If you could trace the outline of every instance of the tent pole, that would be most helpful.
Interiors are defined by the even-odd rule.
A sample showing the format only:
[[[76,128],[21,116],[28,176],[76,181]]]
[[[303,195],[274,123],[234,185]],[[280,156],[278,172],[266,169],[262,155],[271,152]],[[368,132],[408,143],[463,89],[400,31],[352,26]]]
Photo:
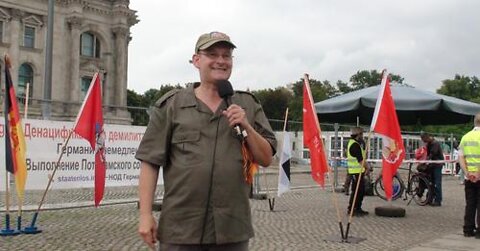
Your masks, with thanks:
[[[338,135],[339,125],[338,123],[334,123],[334,151],[332,151],[331,157],[333,157],[333,161],[332,161],[334,169],[334,185],[335,191],[337,188],[339,183],[338,182],[338,165],[339,159],[337,158],[341,157],[339,153],[340,153],[340,151],[338,141]]]

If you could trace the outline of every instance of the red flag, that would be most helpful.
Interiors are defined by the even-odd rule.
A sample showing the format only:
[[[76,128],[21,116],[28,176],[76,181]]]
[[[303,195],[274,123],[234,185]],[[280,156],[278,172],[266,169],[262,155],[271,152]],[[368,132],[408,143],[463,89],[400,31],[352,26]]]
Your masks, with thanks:
[[[89,141],[90,145],[94,150],[95,154],[95,206],[98,206],[103,197],[104,192],[106,171],[105,167],[106,163],[105,154],[105,136],[102,109],[102,96],[100,79],[98,73],[95,73],[80,111],[77,117],[75,125],[73,130],[79,135]]]
[[[384,69],[381,86],[374,113],[371,126],[371,130],[381,135],[383,144],[382,149],[382,173],[385,193],[387,199],[391,199],[392,193],[392,180],[398,168],[401,164],[405,156],[405,150],[402,138],[399,124],[393,99],[390,88],[390,82],[387,71]]]
[[[304,144],[308,147],[310,151],[311,167],[311,174],[313,179],[324,188],[324,176],[328,169],[327,159],[326,158],[322,139],[321,138],[321,131],[316,113],[313,104],[313,100],[308,79],[308,75],[306,73],[305,75],[303,91],[303,120]]]
[[[26,145],[18,106],[15,91],[13,85],[9,68],[10,68],[10,61],[7,55],[5,57],[5,89],[6,93],[5,98],[4,112],[5,118],[5,148],[6,170],[15,175],[15,183],[17,190],[19,201],[23,201],[25,187],[27,175],[26,160]]]

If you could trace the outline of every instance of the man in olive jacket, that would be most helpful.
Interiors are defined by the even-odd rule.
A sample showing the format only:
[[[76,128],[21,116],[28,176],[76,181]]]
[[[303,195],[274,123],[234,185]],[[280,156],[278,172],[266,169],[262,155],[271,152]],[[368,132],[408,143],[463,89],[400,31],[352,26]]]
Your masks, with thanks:
[[[243,136],[255,162],[262,166],[269,166],[276,151],[276,139],[262,108],[257,99],[251,93],[236,91],[228,100],[224,100],[217,91],[219,82],[228,80],[231,74],[233,62],[232,55],[235,46],[227,35],[219,32],[212,32],[199,36],[191,62],[199,70],[200,82],[181,90],[174,90],[166,94],[158,100],[151,111],[149,124],[136,154],[141,163],[139,186],[140,208],[139,235],[153,249],[158,238],[161,250],[248,250],[248,240],[254,236],[249,201],[250,184],[244,180],[243,165],[242,144],[232,128],[239,126],[243,132]],[[152,214],[152,204],[160,166],[163,167],[164,195],[161,214],[158,226]]]

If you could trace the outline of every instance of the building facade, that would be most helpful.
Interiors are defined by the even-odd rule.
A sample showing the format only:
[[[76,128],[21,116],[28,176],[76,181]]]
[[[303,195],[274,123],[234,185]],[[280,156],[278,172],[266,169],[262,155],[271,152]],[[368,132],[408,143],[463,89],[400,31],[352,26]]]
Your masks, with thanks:
[[[129,0],[54,0],[54,26],[53,30],[51,99],[46,99],[45,92],[45,67],[48,9],[48,0],[0,0],[0,53],[9,55],[12,64],[11,73],[15,88],[20,101],[28,100],[28,118],[45,118],[42,107],[46,103],[50,105],[49,120],[68,120],[73,121],[76,117],[89,86],[95,72],[99,72],[102,80],[103,93],[104,117],[106,123],[117,124],[131,124],[130,114],[127,110],[127,77],[128,45],[130,38],[130,27],[138,22],[136,11],[129,9]],[[3,57],[0,64],[3,72],[5,65]],[[4,90],[4,78],[2,73],[1,83]]]

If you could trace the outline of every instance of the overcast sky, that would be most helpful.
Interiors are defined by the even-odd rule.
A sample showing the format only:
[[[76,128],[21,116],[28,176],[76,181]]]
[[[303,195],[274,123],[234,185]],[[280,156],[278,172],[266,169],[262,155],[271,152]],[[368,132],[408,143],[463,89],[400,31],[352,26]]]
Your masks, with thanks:
[[[346,81],[359,70],[381,70],[386,67],[390,72],[403,76],[408,84],[433,91],[439,88],[442,80],[453,78],[455,74],[480,77],[480,0],[405,0],[401,1],[379,0],[183,0],[169,1],[130,0],[130,8],[137,11],[140,22],[131,28],[132,40],[129,45],[128,88],[142,94],[150,88],[158,88],[163,84],[173,84],[199,81],[198,72],[188,61],[193,54],[195,42],[200,34],[218,30],[229,35],[238,48],[234,52],[234,67],[231,79],[234,88],[240,90],[274,88],[298,81],[307,72],[313,80],[330,80],[333,84],[338,80]]]

